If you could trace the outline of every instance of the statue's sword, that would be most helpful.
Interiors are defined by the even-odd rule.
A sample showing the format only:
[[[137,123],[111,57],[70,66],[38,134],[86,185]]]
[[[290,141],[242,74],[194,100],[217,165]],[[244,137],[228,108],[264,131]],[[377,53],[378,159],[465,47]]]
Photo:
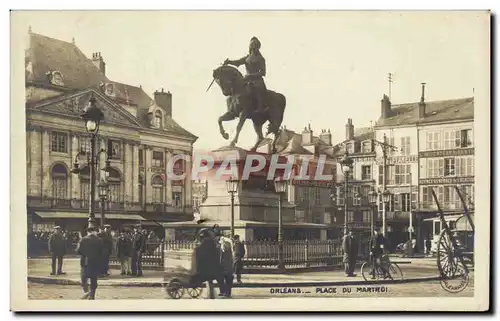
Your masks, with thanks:
[[[215,78],[213,78],[212,82],[211,82],[206,91],[207,93],[208,91],[211,87],[213,84],[215,80]]]

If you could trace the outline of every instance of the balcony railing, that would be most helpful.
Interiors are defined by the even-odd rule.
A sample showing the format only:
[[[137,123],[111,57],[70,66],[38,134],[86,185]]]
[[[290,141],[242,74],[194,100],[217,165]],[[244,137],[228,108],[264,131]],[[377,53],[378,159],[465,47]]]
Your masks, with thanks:
[[[190,213],[194,210],[191,205],[188,205],[180,207],[175,207],[165,203],[147,203],[143,205],[137,202],[122,202],[106,201],[104,204],[106,211],[127,211],[136,212],[143,211],[150,212],[167,213],[186,212]],[[61,210],[63,209],[86,210],[89,208],[89,200],[85,199],[63,199],[50,197],[28,196],[27,201],[28,207],[42,209],[57,209]],[[98,210],[101,208],[101,204],[100,200],[95,200],[95,209]]]

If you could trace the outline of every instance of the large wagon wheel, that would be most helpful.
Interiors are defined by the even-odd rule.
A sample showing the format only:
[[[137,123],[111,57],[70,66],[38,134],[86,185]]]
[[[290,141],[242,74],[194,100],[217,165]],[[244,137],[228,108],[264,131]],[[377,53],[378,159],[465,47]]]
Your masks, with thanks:
[[[175,278],[174,278],[167,284],[166,289],[167,294],[173,299],[180,299],[184,294],[185,288],[184,290],[184,285],[179,279]]]
[[[192,298],[196,298],[200,296],[202,294],[203,288],[199,287],[191,287],[193,288],[188,288],[187,291],[188,295],[192,297]]]
[[[449,236],[446,232],[446,230],[443,230],[440,235],[438,240],[437,249],[437,265],[439,272],[441,276],[450,278],[454,276],[457,270],[458,264],[458,257],[456,256],[457,252],[454,248]]]

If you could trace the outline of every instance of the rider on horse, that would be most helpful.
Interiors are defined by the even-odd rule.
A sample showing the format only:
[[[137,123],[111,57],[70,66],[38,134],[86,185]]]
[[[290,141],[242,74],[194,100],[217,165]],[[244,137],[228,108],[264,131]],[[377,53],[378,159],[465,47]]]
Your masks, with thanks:
[[[265,111],[264,95],[266,94],[267,90],[263,78],[266,74],[266,67],[265,60],[260,51],[261,43],[256,37],[252,37],[250,41],[249,50],[249,54],[244,57],[237,60],[233,60],[225,59],[224,65],[230,64],[238,67],[244,64],[246,68],[246,72],[245,81],[250,94],[255,98],[255,111],[259,113]]]

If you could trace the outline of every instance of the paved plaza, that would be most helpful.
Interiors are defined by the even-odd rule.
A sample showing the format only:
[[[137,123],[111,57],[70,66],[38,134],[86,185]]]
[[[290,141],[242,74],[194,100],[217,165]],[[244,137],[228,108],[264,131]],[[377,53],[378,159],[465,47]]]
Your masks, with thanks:
[[[382,296],[386,297],[405,296],[421,297],[438,296],[472,296],[474,292],[474,277],[472,271],[469,285],[465,290],[457,294],[448,293],[441,287],[440,282],[436,280],[437,270],[434,259],[404,259],[405,263],[400,265],[405,279],[409,283],[393,284],[367,284],[360,275],[359,267],[356,271],[357,276],[352,278],[346,278],[341,270],[287,274],[247,274],[243,276],[243,284],[239,285],[233,289],[233,298],[265,298],[305,296],[310,297],[361,297]],[[64,271],[68,274],[60,276],[50,276],[50,259],[29,259],[28,274],[29,278],[28,295],[30,299],[59,299],[66,300],[79,299],[82,295],[82,291],[79,285],[79,260],[75,258],[68,258],[64,264]],[[161,271],[146,270],[144,277],[119,276],[119,270],[111,270],[112,274],[107,278],[99,280],[99,286],[96,299],[157,299],[168,298],[162,286],[165,273]],[[186,293],[182,299],[190,299]]]

